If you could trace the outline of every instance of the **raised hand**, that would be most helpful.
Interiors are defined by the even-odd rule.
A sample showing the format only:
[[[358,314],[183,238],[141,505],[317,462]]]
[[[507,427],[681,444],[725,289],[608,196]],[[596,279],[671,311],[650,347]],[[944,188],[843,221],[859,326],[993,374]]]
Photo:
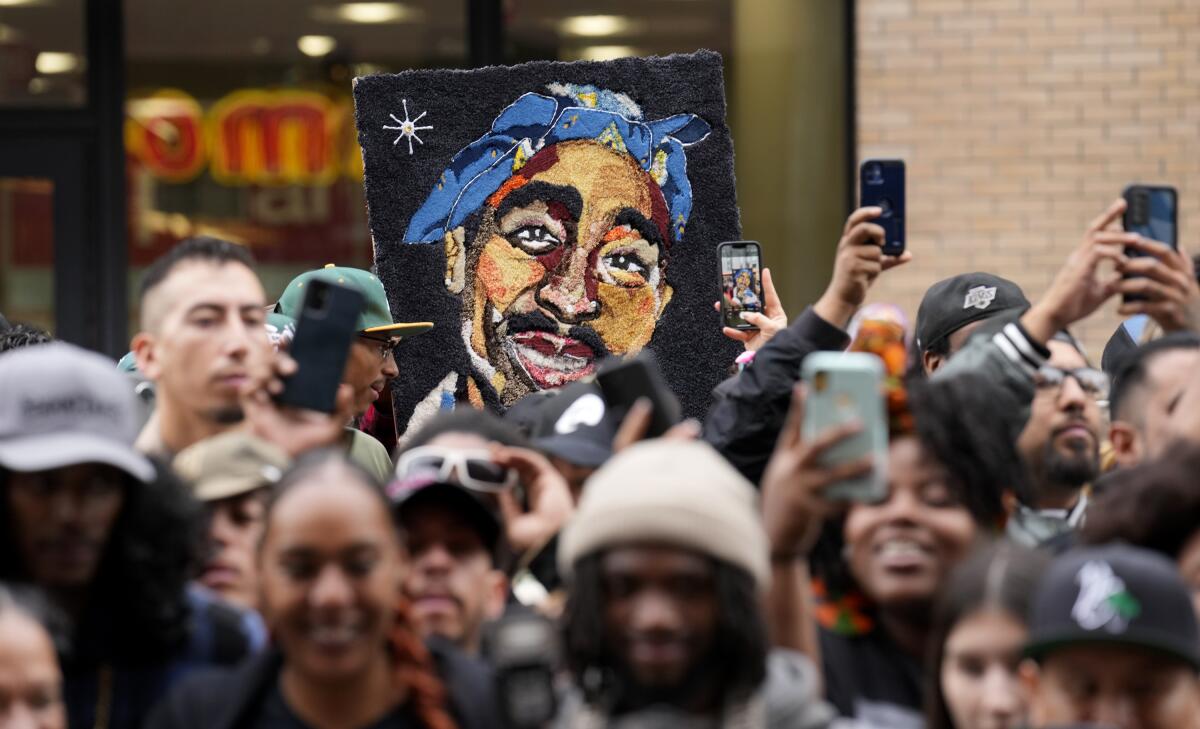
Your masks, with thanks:
[[[1045,343],[1057,332],[1093,313],[1107,300],[1120,290],[1122,278],[1120,269],[1128,264],[1123,252],[1124,246],[1136,246],[1141,236],[1113,229],[1127,207],[1124,199],[1117,199],[1106,211],[1091,222],[1079,246],[1071,253],[1046,292],[1020,320],[1025,328],[1036,341]],[[1100,264],[1106,260],[1112,262],[1118,273],[1104,275]]]
[[[1192,260],[1183,249],[1175,250],[1163,243],[1139,237],[1129,246],[1146,255],[1129,258],[1120,268],[1121,273],[1137,278],[1127,278],[1119,283],[1118,290],[1124,295],[1137,295],[1140,299],[1124,302],[1117,312],[1123,316],[1146,314],[1156,321],[1165,332],[1182,331],[1200,331],[1200,286],[1197,282]]]
[[[740,330],[729,327],[723,327],[723,335],[742,343],[747,351],[756,351],[780,331],[788,326],[788,318],[775,289],[769,268],[763,268],[761,277],[764,299],[763,312],[742,312],[742,319],[758,328],[757,331]],[[713,305],[720,312],[721,306],[719,301]]]
[[[881,273],[912,260],[912,252],[906,251],[899,256],[885,256],[881,250],[886,240],[884,228],[872,222],[882,214],[882,208],[870,206],[857,209],[847,218],[842,236],[838,243],[832,278],[825,292],[814,306],[815,312],[824,320],[840,328],[846,328],[857,309],[863,304],[870,288]]]
[[[525,491],[528,508],[524,508],[511,491],[503,491],[497,494],[498,503],[504,519],[506,537],[510,547],[518,554],[542,546],[561,530],[574,511],[573,504],[568,483],[544,456],[535,451],[523,448],[492,445],[491,450],[493,462],[517,472]]]
[[[857,433],[861,426],[846,424],[826,431],[807,443],[802,436],[804,402],[803,387],[798,385],[794,390],[790,409],[762,481],[762,505],[765,524],[773,555],[806,555],[813,547],[825,519],[846,508],[846,502],[829,501],[824,493],[829,486],[844,480],[860,477],[871,472],[874,464],[869,456],[850,463],[833,466],[821,465],[821,458],[829,449]]]

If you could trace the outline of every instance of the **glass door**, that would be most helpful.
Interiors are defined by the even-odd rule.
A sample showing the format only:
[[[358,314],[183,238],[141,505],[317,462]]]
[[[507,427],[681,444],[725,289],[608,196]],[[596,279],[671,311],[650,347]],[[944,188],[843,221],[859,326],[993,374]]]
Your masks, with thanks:
[[[11,323],[25,323],[47,330],[58,338],[89,344],[87,294],[95,288],[95,278],[87,274],[87,263],[78,256],[84,245],[84,221],[87,217],[81,179],[83,170],[82,144],[72,139],[26,139],[7,137],[0,141],[0,313]]]

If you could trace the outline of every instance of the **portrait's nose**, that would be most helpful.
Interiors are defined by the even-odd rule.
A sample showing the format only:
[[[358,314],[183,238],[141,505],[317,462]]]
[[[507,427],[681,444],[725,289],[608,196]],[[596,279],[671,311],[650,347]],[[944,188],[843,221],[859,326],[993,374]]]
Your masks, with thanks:
[[[599,313],[599,304],[596,298],[594,277],[589,269],[590,263],[587,251],[576,248],[562,262],[558,269],[550,272],[545,282],[538,291],[537,297],[539,304],[553,313],[561,322],[572,322],[593,318]]]

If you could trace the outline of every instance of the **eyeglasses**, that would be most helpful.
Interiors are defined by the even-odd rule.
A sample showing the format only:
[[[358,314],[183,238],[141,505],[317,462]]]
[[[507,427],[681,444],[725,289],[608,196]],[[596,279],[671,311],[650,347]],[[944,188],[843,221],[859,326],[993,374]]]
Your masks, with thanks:
[[[435,446],[423,446],[412,449],[401,456],[396,468],[396,478],[403,479],[420,475],[459,484],[468,489],[490,493],[508,490],[517,484],[517,472],[492,461],[490,452],[483,450],[466,450],[452,449]]]
[[[1093,398],[1102,400],[1107,398],[1109,389],[1109,378],[1103,371],[1086,367],[1070,369],[1064,369],[1044,364],[1038,371],[1033,379],[1038,390],[1059,390],[1068,377],[1073,378],[1087,395]]]
[[[387,358],[399,344],[402,338],[398,336],[385,339],[372,336],[360,335],[358,338],[360,342],[375,350],[381,360]]]

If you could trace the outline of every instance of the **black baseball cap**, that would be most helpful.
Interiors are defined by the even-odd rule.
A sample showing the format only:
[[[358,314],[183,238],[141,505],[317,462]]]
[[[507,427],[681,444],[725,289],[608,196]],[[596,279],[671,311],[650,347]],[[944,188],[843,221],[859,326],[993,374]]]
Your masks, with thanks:
[[[406,512],[421,504],[436,504],[444,506],[463,517],[480,536],[485,547],[494,559],[499,559],[502,531],[502,519],[495,501],[487,495],[470,490],[456,483],[437,480],[423,475],[419,475],[393,482],[386,488],[398,518],[403,519]]]
[[[1200,671],[1200,632],[1188,589],[1183,582],[1174,563],[1158,553],[1120,543],[1069,551],[1056,559],[1041,580],[1034,599],[1030,623],[1030,638],[1024,652],[1027,656],[1039,660],[1063,647],[1101,644],[1127,646],[1151,651],[1177,659]]]
[[[989,273],[975,272],[958,275],[935,283],[926,292],[919,306],[915,331],[918,351],[928,351],[931,346],[965,326],[979,320],[988,319],[1007,312],[1021,312],[1031,305],[1018,285],[1011,281]]]
[[[612,443],[620,424],[608,408],[599,387],[593,382],[577,382],[560,389],[559,395],[541,401],[540,414],[531,435],[533,445],[542,452],[562,459],[577,466],[593,468],[603,465],[612,455]]]

